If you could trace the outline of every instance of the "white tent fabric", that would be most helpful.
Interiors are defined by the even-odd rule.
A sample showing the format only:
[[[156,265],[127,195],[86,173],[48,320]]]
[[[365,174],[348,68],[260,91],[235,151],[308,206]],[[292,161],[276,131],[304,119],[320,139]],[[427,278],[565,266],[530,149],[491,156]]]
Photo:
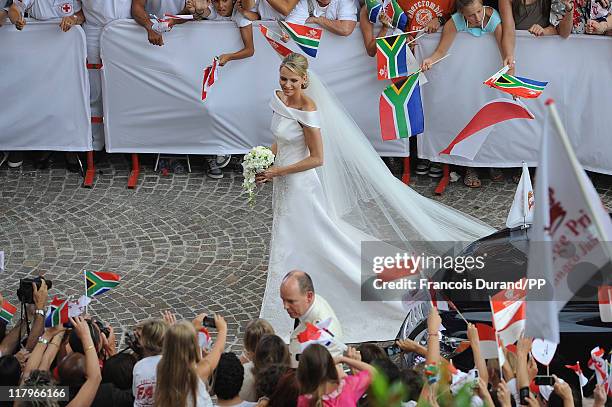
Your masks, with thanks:
[[[556,36],[535,38],[525,31],[517,31],[515,59],[517,64],[516,75],[550,83],[538,99],[522,99],[535,116],[536,120],[513,120],[496,125],[473,161],[458,156],[438,155],[486,102],[508,94],[483,85],[483,81],[501,68],[498,48],[492,35],[475,38],[468,34],[459,33],[449,52],[451,56],[435,66],[427,73],[429,81],[422,92],[425,115],[425,135],[419,139],[419,156],[440,162],[477,167],[520,167],[523,160],[530,166],[537,165],[541,125],[545,112],[544,101],[548,98],[554,99],[579,160],[585,169],[612,175],[612,155],[607,147],[612,121],[612,91],[612,70],[601,68],[612,66],[612,42],[609,37],[578,35],[565,39]],[[439,41],[439,34],[423,36],[417,51],[417,58],[431,55]]]
[[[86,68],[86,49],[84,30],[77,26],[65,33],[59,29],[59,20],[40,22],[28,19],[26,27],[22,31],[18,31],[9,23],[0,28],[0,95],[2,95],[2,106],[0,110],[0,151],[33,150],[87,151],[92,149],[88,74]]]
[[[101,44],[106,144],[108,152],[127,152],[191,154],[244,153],[256,145],[270,145],[273,139],[269,129],[272,111],[267,107],[273,90],[278,87],[278,72],[280,59],[259,31],[258,22],[253,25],[256,52],[252,58],[230,62],[218,70],[219,78],[208,95],[205,104],[201,100],[202,76],[204,68],[211,63],[214,56],[242,49],[242,42],[235,24],[231,22],[192,22],[175,27],[171,32],[164,34],[164,47],[157,47],[149,44],[142,28],[128,20],[119,20],[106,26],[102,35]],[[376,76],[376,60],[365,53],[361,32],[356,30],[350,37],[341,37],[324,32],[317,59],[310,59],[312,69],[316,71],[342,102],[372,143],[379,154],[389,156],[408,156],[408,142],[404,140],[382,142],[378,117],[378,100],[383,88],[391,81],[377,81]],[[276,22],[265,22],[270,29],[279,30]],[[299,50],[293,43],[289,47]]]

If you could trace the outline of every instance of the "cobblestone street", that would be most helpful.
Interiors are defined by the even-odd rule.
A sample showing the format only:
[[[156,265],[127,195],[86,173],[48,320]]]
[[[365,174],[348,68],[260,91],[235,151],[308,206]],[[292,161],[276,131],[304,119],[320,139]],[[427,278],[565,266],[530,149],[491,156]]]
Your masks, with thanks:
[[[225,171],[225,178],[218,181],[206,178],[202,157],[193,158],[193,173],[162,176],[153,171],[153,156],[144,157],[138,189],[127,190],[128,162],[122,154],[103,158],[97,166],[96,180],[93,189],[81,188],[82,177],[65,171],[62,165],[55,164],[48,170],[34,170],[28,160],[21,169],[12,170],[4,166],[0,169],[0,249],[5,251],[5,272],[0,275],[0,292],[15,306],[18,302],[15,294],[19,278],[43,273],[54,282],[50,295],[79,297],[85,288],[82,270],[117,272],[122,276],[122,284],[92,302],[91,311],[120,331],[132,328],[136,322],[167,309],[174,310],[180,317],[189,318],[200,312],[222,312],[229,324],[229,343],[238,350],[244,322],[258,315],[265,286],[268,250],[272,217],[270,201],[272,189],[269,185],[259,191],[256,207],[249,208],[241,191],[242,175],[230,170]],[[461,181],[450,185],[440,201],[477,217],[500,229],[503,225],[516,187],[506,173],[506,182],[492,184],[484,174],[481,189],[468,189]],[[607,207],[612,209],[612,178],[595,174],[593,179]],[[431,198],[435,183],[427,176],[413,176],[412,187]],[[58,153],[56,161],[63,161]]]

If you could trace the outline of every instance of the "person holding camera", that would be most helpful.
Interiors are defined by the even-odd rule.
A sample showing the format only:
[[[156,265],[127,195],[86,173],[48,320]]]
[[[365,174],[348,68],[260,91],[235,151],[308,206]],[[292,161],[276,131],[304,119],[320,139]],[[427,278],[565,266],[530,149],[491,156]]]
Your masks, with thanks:
[[[168,324],[163,320],[158,318],[154,318],[143,322],[136,328],[137,340],[137,349],[142,358],[133,368],[133,377],[132,392],[135,399],[134,404],[135,407],[152,407],[154,404],[154,393],[156,384],[157,372],[157,367],[161,358],[164,338],[168,328]]]
[[[25,347],[28,351],[32,351],[37,343],[38,339],[43,333],[46,307],[48,298],[48,288],[46,280],[44,278],[40,278],[31,283],[32,287],[31,302],[26,297],[26,303],[33,303],[35,307],[35,313],[31,328],[30,334],[27,340]]]

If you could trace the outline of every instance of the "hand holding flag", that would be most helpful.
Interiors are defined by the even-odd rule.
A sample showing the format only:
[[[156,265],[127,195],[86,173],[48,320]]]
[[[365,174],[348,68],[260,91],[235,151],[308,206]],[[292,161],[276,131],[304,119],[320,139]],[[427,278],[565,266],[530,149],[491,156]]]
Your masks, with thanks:
[[[203,74],[202,97],[202,101],[205,101],[207,97],[209,91],[218,78],[218,59],[216,56],[213,60],[212,64],[205,68]]]
[[[342,352],[346,351],[348,348],[345,344],[336,340],[333,334],[328,329],[331,323],[331,317],[323,321],[314,324],[307,322],[305,330],[298,334],[297,338],[300,345],[300,351],[303,352],[305,348],[311,344],[319,344],[324,346],[327,348],[334,344],[340,348]]]

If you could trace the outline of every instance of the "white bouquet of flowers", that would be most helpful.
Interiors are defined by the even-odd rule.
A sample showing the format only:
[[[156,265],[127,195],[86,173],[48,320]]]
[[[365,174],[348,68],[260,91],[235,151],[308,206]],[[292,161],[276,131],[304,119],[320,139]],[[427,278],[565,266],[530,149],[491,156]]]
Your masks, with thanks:
[[[255,189],[256,185],[255,178],[256,174],[263,172],[271,166],[274,162],[275,156],[269,148],[261,146],[258,146],[253,148],[250,152],[245,155],[242,163],[244,180],[243,183],[243,189],[248,195],[248,201],[251,206],[253,206],[255,202]]]

